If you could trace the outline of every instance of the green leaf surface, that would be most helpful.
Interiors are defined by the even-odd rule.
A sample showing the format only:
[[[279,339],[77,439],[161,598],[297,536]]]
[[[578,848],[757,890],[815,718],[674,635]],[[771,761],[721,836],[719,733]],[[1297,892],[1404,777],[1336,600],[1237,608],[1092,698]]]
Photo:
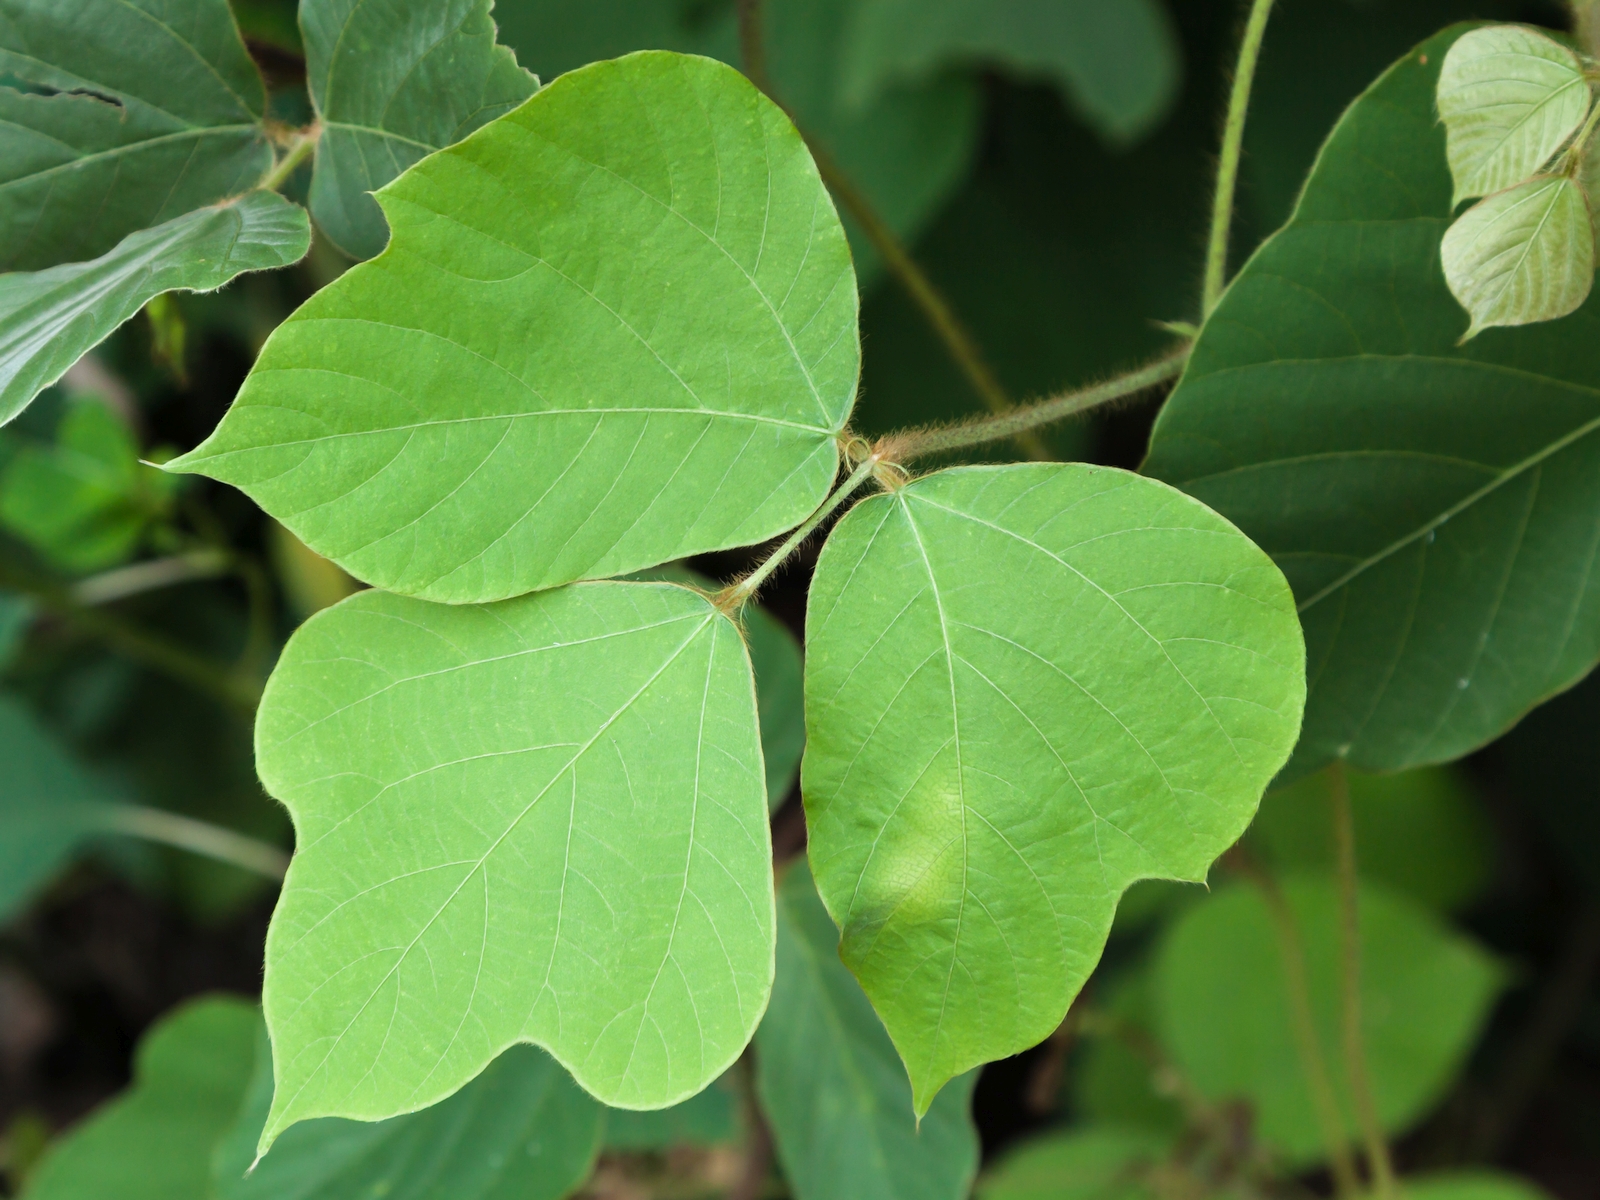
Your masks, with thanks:
[[[141,1042],[134,1063],[134,1084],[55,1145],[31,1177],[23,1196],[29,1200],[211,1200],[210,1152],[236,1115],[251,1077],[255,1034],[259,1021],[255,1007],[240,999],[214,997],[193,1002],[163,1019]]]
[[[600,1145],[602,1107],[575,1085],[568,1074],[548,1055],[531,1046],[513,1046],[454,1096],[422,1111],[373,1124],[331,1118],[301,1123],[285,1133],[252,1169],[257,1145],[273,1096],[272,1051],[262,1028],[257,1041],[256,1069],[237,1121],[217,1146],[211,1160],[216,1200],[352,1200],[377,1196],[387,1200],[561,1200],[588,1177]]]
[[[139,450],[130,430],[108,406],[89,394],[72,402],[57,427],[55,443],[43,444],[23,440],[0,471],[0,524],[68,571],[91,571],[121,564],[136,553],[151,521],[165,514],[175,480],[139,463]]]
[[[62,867],[81,842],[102,825],[96,805],[105,798],[105,790],[79,766],[18,700],[0,695],[0,759],[7,767],[0,785],[0,920],[11,916]]]
[[[0,672],[9,667],[21,648],[36,615],[35,605],[29,598],[12,592],[0,591]]]
[[[1456,911],[1477,900],[1492,879],[1496,836],[1483,800],[1466,774],[1451,767],[1430,767],[1387,775],[1347,774],[1361,876],[1385,885],[1438,912]],[[1286,870],[1335,870],[1336,858],[1329,780],[1320,774],[1268,793],[1249,832],[1249,845],[1264,865]]]
[[[1143,876],[1203,880],[1212,861],[1245,830],[1265,786],[1293,745],[1303,693],[1303,651],[1286,584],[1264,555],[1217,516],[1173,490],[1115,469],[1035,464],[942,471],[857,505],[834,530],[822,552],[810,595],[807,623],[807,748],[801,776],[818,890],[843,932],[841,956],[862,983],[907,1064],[920,1113],[950,1077],[1038,1043],[1055,1028],[1100,955],[1121,891]]]
[[[1590,107],[1590,88],[1575,54],[1566,47],[1528,28],[1503,25],[1472,30],[1454,42],[1444,58],[1437,88],[1437,110],[1446,130],[1448,159],[1454,181],[1452,203],[1509,189],[1535,175],[1579,128]]]
[[[316,551],[375,585],[450,603],[494,600],[578,579],[618,574],[704,551],[758,542],[802,521],[828,493],[838,462],[835,440],[851,408],[859,360],[855,283],[844,235],[803,143],[785,116],[734,70],[708,60],[649,51],[566,74],[520,108],[409,170],[380,196],[395,234],[382,256],[347,273],[277,329],[221,427],[198,449],[169,465],[236,484]]]
[[[1325,1149],[1294,1041],[1280,942],[1266,902],[1257,887],[1235,884],[1188,912],[1170,931],[1155,960],[1156,1003],[1160,1040],[1201,1094],[1216,1100],[1243,1099],[1252,1103],[1258,1137],[1299,1165],[1320,1159]],[[1429,1113],[1464,1064],[1505,981],[1503,970],[1476,943],[1452,931],[1425,910],[1377,885],[1364,884],[1360,896],[1363,1029],[1376,1112],[1385,1132],[1400,1133]],[[1356,1129],[1340,1068],[1340,908],[1336,882],[1328,875],[1287,877],[1283,890],[1300,929],[1317,1034],[1352,1140]]]
[[[369,590],[315,615],[293,636],[268,685],[257,724],[257,764],[267,789],[290,808],[299,846],[268,935],[264,1005],[275,1051],[277,1089],[262,1148],[295,1121],[326,1115],[375,1120],[422,1108],[455,1092],[509,1045],[522,1040],[547,1047],[591,1094],[616,1107],[661,1108],[701,1091],[739,1055],[764,1009],[772,980],[774,920],[766,802],[752,676],[737,628],[698,594],[675,584],[587,583],[488,606],[441,606]]]
[[[1485,199],[1463,214],[1446,232],[1440,251],[1449,289],[1473,319],[1464,341],[1490,327],[1524,325],[1563,317],[1581,306],[1592,288],[1595,272],[1595,247],[1590,207],[1578,182],[1565,176],[1542,176]]]
[[[42,390],[60,378],[84,353],[102,341],[153,297],[170,290],[212,291],[244,272],[287,266],[302,257],[309,247],[310,231],[306,211],[274,194],[257,191],[231,204],[197,209],[155,227],[134,232],[98,259],[31,272],[0,275],[0,425],[13,419]]]
[[[1148,1170],[1165,1157],[1170,1139],[1148,1131],[1111,1125],[1090,1127],[1034,1138],[1009,1153],[981,1180],[976,1194],[979,1200],[1147,1200],[1158,1193],[1143,1179]]]
[[[734,1092],[724,1080],[719,1080],[692,1097],[668,1108],[642,1111],[613,1108],[606,1110],[604,1143],[607,1150],[629,1152],[665,1150],[677,1145],[713,1146],[732,1143],[739,1138]]]
[[[1531,1181],[1493,1170],[1460,1170],[1408,1176],[1404,1184],[1406,1195],[1417,1200],[1549,1200],[1549,1193]]]
[[[0,270],[27,271],[101,256],[129,235],[251,187],[272,163],[272,151],[260,123],[267,102],[262,81],[237,31],[226,0],[3,0],[0,4],[0,157]]]
[[[1267,242],[1235,280],[1205,327],[1182,381],[1157,421],[1145,470],[1188,491],[1234,522],[1274,557],[1293,585],[1306,636],[1310,687],[1303,736],[1289,774],[1303,774],[1340,755],[1360,770],[1391,770],[1454,759],[1498,736],[1529,708],[1581,679],[1600,657],[1600,558],[1593,553],[1600,524],[1600,315],[1594,301],[1562,321],[1489,332],[1458,347],[1465,320],[1440,270],[1439,244],[1451,220],[1451,181],[1432,101],[1438,66],[1461,28],[1428,40],[1390,69],[1347,113],[1326,143],[1291,223]]]
[[[452,144],[521,103],[538,89],[538,79],[519,67],[511,50],[496,45],[491,0],[451,0],[421,5],[403,0],[306,0],[300,7],[309,89],[322,125],[309,200],[318,224],[334,243],[355,258],[369,258],[381,252],[389,236],[382,211],[371,195],[425,155]]]
[[[1168,111],[1177,94],[1181,66],[1175,30],[1161,0],[864,0],[853,12],[846,43],[843,88],[845,101],[859,108],[872,100],[891,82],[922,79],[958,63],[996,63],[1021,75],[1045,78],[1057,84],[1083,118],[1110,140],[1123,143],[1149,130]]]
[[[913,1112],[911,1086],[900,1058],[865,994],[838,957],[839,933],[817,894],[809,871],[802,862],[790,868],[779,889],[777,971],[771,1003],[756,1037],[757,1088],[785,1174],[798,1200],[965,1200],[979,1161],[978,1135],[969,1115],[976,1071],[942,1091],[919,1123]]]

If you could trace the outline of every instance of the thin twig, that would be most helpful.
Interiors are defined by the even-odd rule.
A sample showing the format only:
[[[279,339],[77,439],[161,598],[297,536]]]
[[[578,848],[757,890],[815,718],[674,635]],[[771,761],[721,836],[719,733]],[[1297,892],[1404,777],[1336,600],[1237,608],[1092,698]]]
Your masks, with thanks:
[[[734,612],[750,599],[767,579],[813,531],[875,473],[882,461],[880,456],[871,453],[858,465],[846,480],[835,489],[803,524],[796,528],[784,542],[750,574],[727,588],[714,599],[715,605],[724,612]]]
[[[1186,346],[1158,361],[1100,384],[1074,391],[999,415],[977,418],[952,425],[899,432],[884,437],[874,449],[887,462],[905,463],[928,455],[1005,439],[1110,403],[1118,402],[1176,378],[1182,371],[1190,349]]]
[[[108,831],[137,837],[187,850],[280,882],[288,869],[289,855],[272,845],[225,828],[167,811],[134,805],[116,804],[101,806],[101,826]]]
[[[1232,85],[1222,140],[1202,293],[1202,317],[1209,316],[1219,300],[1225,285],[1229,240],[1234,213],[1234,202],[1245,126],[1253,80],[1273,0],[1253,0],[1241,45],[1239,58]]]
[[[1228,867],[1258,886],[1266,903],[1278,937],[1289,1003],[1293,1036],[1339,1196],[1347,1198],[1357,1196],[1361,1190],[1318,1034],[1312,1005],[1304,945],[1296,918],[1275,878],[1261,868],[1241,848],[1236,847],[1224,858]]]
[[[77,603],[87,606],[105,604],[182,583],[215,578],[226,573],[230,566],[228,555],[220,550],[205,548],[173,556],[136,563],[88,577],[71,586],[70,595]]]
[[[1340,938],[1342,1043],[1345,1071],[1365,1149],[1369,1175],[1379,1197],[1393,1197],[1395,1190],[1395,1173],[1387,1144],[1378,1117],[1367,1061],[1362,1022],[1360,918],[1354,827],[1347,774],[1342,760],[1335,760],[1329,770],[1341,911]]]
[[[975,392],[993,413],[1007,413],[1014,403],[983,356],[974,337],[957,316],[952,305],[912,257],[902,241],[817,138],[807,132],[795,113],[781,99],[768,72],[760,0],[738,0],[740,44],[746,76],[790,117],[805,140],[824,183],[852,217],[932,329]],[[1019,448],[1031,458],[1044,461],[1053,457],[1036,435],[1029,431],[1016,435]]]

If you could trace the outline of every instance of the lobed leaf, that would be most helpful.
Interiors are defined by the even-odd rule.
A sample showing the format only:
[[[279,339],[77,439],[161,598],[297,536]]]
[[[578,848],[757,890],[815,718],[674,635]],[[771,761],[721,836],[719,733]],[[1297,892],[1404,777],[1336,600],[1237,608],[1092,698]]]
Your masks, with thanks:
[[[676,585],[610,582],[572,586],[494,605],[446,607],[367,590],[315,615],[294,635],[268,684],[256,728],[261,780],[294,816],[298,848],[268,935],[264,1005],[275,1051],[277,1092],[260,1140],[263,1150],[294,1121],[325,1115],[381,1120],[448,1097],[515,1041],[543,1045],[595,1096],[616,1107],[663,1108],[702,1090],[740,1054],[765,1007],[773,971],[773,903],[765,790],[751,670],[736,627],[698,594]]]
[[[803,862],[790,867],[778,891],[777,971],[770,1007],[756,1035],[757,1089],[787,1178],[798,1200],[959,1200],[969,1195],[979,1156],[978,1136],[969,1114],[976,1072],[941,1093],[920,1122],[913,1113],[910,1082],[894,1047],[862,989],[838,958],[839,935]]]
[[[1458,26],[1429,39],[1392,67],[1350,108],[1325,145],[1291,222],[1256,252],[1208,321],[1179,386],[1158,418],[1145,471],[1182,487],[1235,523],[1273,556],[1293,585],[1307,639],[1310,687],[1304,729],[1290,775],[1304,774],[1338,756],[1360,770],[1385,771],[1455,759],[1500,735],[1529,708],[1581,679],[1600,658],[1600,561],[1592,551],[1600,521],[1600,314],[1594,300],[1559,322],[1492,331],[1460,347],[1461,311],[1446,285],[1437,248],[1452,218],[1451,181],[1433,102],[1438,65],[1462,31]]]
[[[1114,469],[1040,464],[945,470],[859,504],[837,526],[820,556],[807,614],[807,748],[801,775],[817,887],[843,933],[841,956],[862,983],[907,1065],[919,1113],[953,1075],[1036,1044],[1055,1029],[1101,953],[1120,893],[1139,877],[1203,880],[1210,864],[1248,826],[1262,791],[1293,745],[1303,694],[1303,651],[1286,584],[1264,555],[1222,519],[1177,492]]]
[[[1595,245],[1589,205],[1577,181],[1563,176],[1542,176],[1485,199],[1461,216],[1445,234],[1441,248],[1444,273],[1452,293],[1470,315],[1473,322],[1463,340],[1471,339],[1487,327],[1523,325],[1556,319],[1580,308],[1592,288],[1595,272]]]
[[[572,72],[457,145],[418,163],[380,196],[395,234],[386,252],[322,291],[274,332],[229,414],[206,443],[168,466],[236,484],[313,548],[362,579],[393,590],[455,603],[499,599],[581,578],[611,576],[702,551],[758,542],[800,522],[825,497],[838,465],[836,442],[853,400],[859,356],[854,279],[844,235],[804,144],[788,119],[730,67],[666,52],[646,52]]]
[[[337,246],[360,260],[381,252],[389,235],[382,211],[371,195],[429,153],[452,144],[521,103],[538,89],[538,79],[518,66],[513,52],[496,44],[495,24],[489,15],[495,0],[449,0],[423,5],[397,0],[307,0],[300,6],[309,90],[322,126],[309,202],[320,227]]]
[[[1509,24],[1472,30],[1455,40],[1444,57],[1437,87],[1437,110],[1446,130],[1448,159],[1454,182],[1452,206],[1467,198],[1488,195],[1513,187],[1539,172],[1582,124],[1590,106],[1590,88],[1577,57],[1570,49],[1533,30]]]
[[[80,357],[138,312],[147,301],[169,290],[213,291],[243,272],[287,266],[302,257],[309,247],[310,229],[305,211],[272,193],[256,191],[234,202],[193,211],[152,228],[132,233],[98,259],[27,273],[0,275],[0,424],[12,420],[38,393],[61,377]]]
[[[0,271],[32,270],[99,257],[130,235],[246,190],[272,165],[272,151],[263,127],[266,91],[223,0],[0,0],[0,153]]]
[[[330,1118],[299,1124],[285,1133],[265,1157],[255,1162],[256,1147],[273,1097],[272,1055],[263,1029],[257,1043],[256,1069],[236,1121],[210,1157],[216,1200],[348,1200],[353,1197],[381,1197],[385,1200],[562,1200],[588,1177],[598,1151],[603,1120],[600,1105],[581,1091],[553,1058],[530,1046],[512,1046],[456,1095],[422,1111],[371,1124]]]
[[[211,1200],[210,1150],[234,1118],[250,1079],[258,1018],[254,1006],[235,998],[214,997],[195,1001],[164,1018],[141,1042],[134,1063],[134,1082],[127,1092],[103,1107],[54,1146],[29,1179],[24,1200]]]
[[[1252,1104],[1259,1138],[1298,1165],[1320,1160],[1326,1150],[1295,1042],[1279,935],[1259,888],[1241,885],[1218,892],[1182,917],[1167,933],[1155,963],[1157,1021],[1162,1043],[1194,1086],[1212,1100],[1244,1099]],[[1363,1029],[1376,1114],[1386,1133],[1402,1133],[1439,1102],[1471,1052],[1506,977],[1485,951],[1416,905],[1374,884],[1363,883],[1360,898]],[[1288,876],[1282,891],[1299,927],[1316,1030],[1326,1064],[1341,1063],[1341,911],[1336,884],[1330,875]],[[1329,1070],[1347,1132],[1353,1141],[1357,1131],[1343,1073],[1335,1066]]]
[[[867,0],[855,8],[848,25],[842,89],[846,102],[860,109],[895,82],[922,79],[961,61],[997,62],[1025,76],[1042,77],[1058,84],[1086,121],[1114,142],[1126,142],[1150,130],[1168,111],[1176,97],[1181,71],[1177,40],[1170,16],[1159,0]]]

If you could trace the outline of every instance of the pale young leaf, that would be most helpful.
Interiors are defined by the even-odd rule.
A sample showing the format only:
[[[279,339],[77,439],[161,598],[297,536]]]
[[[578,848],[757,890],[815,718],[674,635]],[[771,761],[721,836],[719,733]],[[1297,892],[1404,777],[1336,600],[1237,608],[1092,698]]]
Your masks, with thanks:
[[[1485,199],[1457,219],[1444,236],[1440,252],[1449,289],[1472,318],[1464,342],[1489,327],[1525,325],[1560,318],[1578,309],[1591,292],[1595,271],[1594,232],[1587,200],[1577,182],[1565,176],[1542,176]]]
[[[1579,128],[1590,107],[1590,88],[1575,53],[1551,39],[1523,27],[1504,25],[1472,30],[1454,42],[1445,56],[1437,87],[1437,109],[1446,129],[1448,158],[1455,185],[1453,202],[1502,191],[1535,175]]]

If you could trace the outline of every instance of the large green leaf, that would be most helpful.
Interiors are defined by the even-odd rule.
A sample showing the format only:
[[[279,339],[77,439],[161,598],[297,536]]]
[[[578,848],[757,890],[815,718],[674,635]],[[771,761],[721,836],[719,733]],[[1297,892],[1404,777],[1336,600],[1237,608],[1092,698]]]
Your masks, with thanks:
[[[34,272],[0,275],[0,424],[12,420],[38,393],[61,377],[80,357],[138,312],[147,301],[168,290],[210,291],[221,287],[242,272],[283,267],[300,259],[309,247],[310,231],[306,211],[272,193],[256,191],[233,203],[198,209],[153,228],[134,232],[98,259]]]
[[[766,802],[751,671],[737,628],[696,592],[672,584],[586,583],[487,606],[442,606],[368,590],[314,616],[293,636],[266,689],[257,726],[257,763],[267,789],[291,809],[299,846],[268,936],[264,1005],[275,1048],[277,1090],[261,1146],[296,1121],[321,1115],[380,1120],[448,1097],[514,1041],[545,1045],[593,1095],[622,1108],[663,1108],[703,1089],[741,1053],[765,1006],[773,972],[773,900]]]
[[[625,1151],[665,1150],[677,1145],[711,1146],[736,1142],[740,1133],[732,1088],[722,1079],[693,1096],[669,1108],[652,1110],[607,1109],[605,1115],[604,1143],[607,1150]]]
[[[1150,1169],[1164,1158],[1170,1139],[1144,1130],[1109,1125],[1089,1127],[1032,1139],[1007,1154],[981,1182],[976,1194],[982,1200],[1149,1200],[1160,1193],[1146,1180]]]
[[[1361,877],[1384,884],[1437,911],[1459,910],[1477,900],[1493,877],[1496,835],[1482,800],[1469,777],[1454,767],[1430,767],[1384,775],[1348,774],[1348,782]],[[1265,865],[1281,869],[1335,869],[1336,859],[1329,780],[1318,774],[1267,794],[1248,834],[1250,847]]]
[[[1260,1138],[1298,1164],[1317,1160],[1325,1149],[1295,1043],[1280,940],[1266,902],[1256,886],[1237,885],[1216,893],[1172,927],[1155,961],[1157,1024],[1165,1047],[1192,1083],[1208,1098],[1250,1100]],[[1376,1110],[1384,1130],[1399,1133],[1437,1104],[1474,1045],[1505,975],[1477,944],[1450,930],[1425,910],[1376,885],[1365,884],[1360,895],[1363,1031]],[[1300,931],[1317,1035],[1351,1136],[1356,1130],[1343,1081],[1340,1012],[1340,906],[1336,883],[1327,875],[1290,876],[1283,889]]]
[[[226,0],[0,0],[0,270],[30,270],[103,255],[126,236],[248,188],[271,165],[272,152],[260,123],[266,107],[264,86],[243,45]]]
[[[1483,200],[1459,218],[1446,233],[1441,246],[1443,269],[1451,292],[1473,318],[1464,341],[1490,327],[1523,325],[1556,319],[1575,311],[1589,295],[1595,275],[1595,247],[1589,203],[1577,182],[1565,176],[1541,176]]]
[[[512,52],[495,44],[495,26],[489,14],[495,0],[449,0],[421,5],[403,0],[306,0],[300,7],[310,92],[322,125],[310,198],[312,212],[331,240],[354,257],[369,258],[381,251],[389,235],[382,212],[371,195],[425,155],[453,143],[521,103],[537,90],[538,80],[518,66]]]
[[[891,81],[925,77],[960,61],[997,62],[1025,75],[1042,76],[1058,84],[1085,119],[1106,136],[1120,143],[1147,131],[1167,111],[1176,96],[1180,70],[1176,34],[1161,0],[930,0],[866,0],[853,10],[845,54],[845,100],[859,107],[872,99]]]
[[[1535,175],[1579,128],[1590,107],[1590,88],[1574,51],[1528,28],[1505,25],[1472,30],[1454,42],[1443,59],[1437,91],[1437,108],[1446,130],[1448,159],[1454,180],[1452,203],[1505,190]]]
[[[352,1200],[377,1196],[387,1200],[561,1200],[587,1178],[598,1150],[602,1125],[601,1106],[579,1089],[553,1058],[530,1046],[513,1046],[455,1096],[419,1112],[372,1124],[331,1118],[299,1124],[284,1134],[265,1157],[255,1163],[256,1148],[273,1096],[272,1056],[263,1030],[258,1042],[256,1069],[238,1118],[211,1157],[216,1200]]]
[[[449,603],[498,599],[580,578],[614,575],[702,551],[760,541],[802,520],[827,493],[839,461],[835,442],[852,404],[859,358],[854,278],[844,235],[803,143],[785,116],[728,66],[666,52],[644,52],[570,73],[458,145],[420,162],[381,194],[394,234],[388,250],[321,292],[274,332],[233,407],[211,439],[172,465],[239,485],[315,550],[371,583]]]
[[[924,1112],[944,1082],[980,1063],[1023,1050],[1052,1032],[1100,955],[1121,891],[1142,876],[1198,880],[1249,823],[1262,791],[1293,745],[1303,694],[1303,650],[1287,585],[1265,556],[1222,519],[1178,492],[1121,471],[1073,464],[946,470],[856,506],[827,540],[811,590],[807,626],[807,748],[801,775],[818,890],[843,932],[841,954],[870,996],[910,1071],[917,1111]]]
[[[1180,486],[1232,520],[1273,556],[1294,586],[1307,641],[1310,685],[1304,731],[1292,771],[1300,774],[1341,755],[1361,769],[1386,770],[1453,759],[1496,737],[1533,705],[1579,680],[1600,657],[1600,558],[1593,552],[1600,529],[1600,313],[1594,300],[1562,321],[1490,332],[1458,347],[1467,319],[1446,288],[1438,250],[1452,213],[1452,185],[1432,98],[1439,64],[1461,29],[1440,33],[1395,65],[1352,107],[1329,138],[1290,224],[1265,244],[1233,283],[1200,337],[1184,378],[1158,420],[1145,470]]]
[[[965,1200],[978,1164],[978,1137],[969,1114],[976,1071],[942,1092],[919,1123],[913,1112],[910,1082],[894,1047],[862,989],[838,958],[838,931],[819,898],[804,863],[791,868],[779,889],[777,972],[771,1003],[757,1034],[757,1086],[787,1179],[800,1200]]]
[[[28,1200],[211,1200],[210,1153],[235,1117],[251,1077],[255,1034],[259,1021],[254,1006],[242,1000],[216,997],[195,1002],[163,1019],[139,1045],[132,1088],[99,1111],[55,1146],[31,1177],[23,1196]]]

